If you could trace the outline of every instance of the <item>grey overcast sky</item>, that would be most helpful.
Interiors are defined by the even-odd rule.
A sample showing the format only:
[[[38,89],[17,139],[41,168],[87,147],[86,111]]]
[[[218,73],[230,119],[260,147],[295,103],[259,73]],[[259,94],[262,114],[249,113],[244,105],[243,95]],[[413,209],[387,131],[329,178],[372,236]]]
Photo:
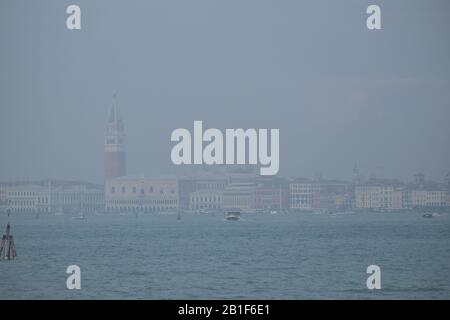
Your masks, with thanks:
[[[0,0],[0,180],[49,179],[79,179],[101,182],[103,175],[103,137],[107,115],[115,90],[126,128],[128,173],[168,173],[175,169],[170,159],[170,133],[181,126],[192,131],[193,120],[203,120],[205,127],[226,128],[280,128],[280,175],[313,177],[317,173],[330,178],[350,178],[353,165],[357,163],[362,173],[408,180],[415,172],[424,172],[429,178],[440,180],[450,169],[450,0],[368,1],[228,0],[68,1],[56,0],[46,1]],[[366,28],[366,9],[369,4],[379,4],[382,10],[382,30],[370,31]],[[78,4],[82,11],[82,31],[66,30],[66,6]]]

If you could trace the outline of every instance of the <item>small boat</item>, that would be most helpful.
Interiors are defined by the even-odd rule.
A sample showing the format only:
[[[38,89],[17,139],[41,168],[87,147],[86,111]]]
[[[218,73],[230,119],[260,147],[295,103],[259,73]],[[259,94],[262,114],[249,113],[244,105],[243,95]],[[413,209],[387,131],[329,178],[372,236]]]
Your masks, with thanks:
[[[423,214],[423,217],[426,218],[432,218],[433,216],[433,214],[431,213],[427,213]]]
[[[82,213],[77,216],[73,217],[73,219],[78,220],[87,220],[87,218],[84,213]]]
[[[230,211],[228,212],[227,213],[225,219],[229,221],[236,221],[240,219],[240,217],[241,213],[238,211]]]

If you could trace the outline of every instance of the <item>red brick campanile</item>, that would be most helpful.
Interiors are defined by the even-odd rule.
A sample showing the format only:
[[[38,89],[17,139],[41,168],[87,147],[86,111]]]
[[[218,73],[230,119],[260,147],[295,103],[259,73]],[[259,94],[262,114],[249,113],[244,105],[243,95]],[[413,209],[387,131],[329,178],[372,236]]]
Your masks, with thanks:
[[[119,113],[119,110],[117,102],[116,95],[114,95],[113,104],[110,110],[105,134],[104,149],[104,159],[105,181],[107,180],[126,175],[126,164],[124,138],[125,138],[124,129],[124,125]]]

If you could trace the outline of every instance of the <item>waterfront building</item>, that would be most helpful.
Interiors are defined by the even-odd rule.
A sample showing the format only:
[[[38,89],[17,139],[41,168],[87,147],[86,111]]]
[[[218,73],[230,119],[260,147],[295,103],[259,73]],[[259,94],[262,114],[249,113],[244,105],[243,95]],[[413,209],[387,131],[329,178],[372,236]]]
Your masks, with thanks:
[[[105,181],[105,190],[106,212],[160,212],[175,211],[180,208],[179,202],[180,188],[180,179],[176,177],[166,176],[156,176],[152,177],[138,176],[125,176],[111,179]]]
[[[204,210],[211,211],[221,210],[223,207],[223,191],[205,190],[201,190],[199,191],[195,191],[190,193],[190,203],[189,208],[191,211]]]
[[[355,204],[356,208],[361,209],[372,209],[381,207],[381,187],[373,185],[363,185],[359,186],[356,186],[355,191]]]
[[[411,205],[414,209],[414,207],[443,207],[450,206],[448,199],[449,195],[449,191],[445,190],[437,190],[410,190],[411,198]]]
[[[247,212],[254,212],[256,208],[255,203],[256,188],[257,186],[255,182],[232,182],[226,186],[223,195],[223,208],[231,210],[236,209]]]
[[[65,183],[63,184],[53,184],[49,185],[50,201],[49,207],[51,212],[72,213],[76,213],[80,212],[87,213],[102,212],[104,211],[105,201],[103,186],[86,183]]]
[[[194,211],[204,210],[207,211],[215,211],[223,208],[223,193],[226,186],[228,185],[229,181],[225,173],[214,173],[206,171],[194,173],[188,178],[186,178],[192,182],[192,188],[189,194],[189,210]]]
[[[286,181],[281,178],[265,177],[261,177],[256,180],[257,184],[255,192],[255,206],[256,210],[281,210],[289,208],[289,196],[288,185]]]
[[[184,175],[177,178],[178,184],[178,208],[181,210],[185,211],[190,209],[191,193],[195,191],[196,189],[196,184],[195,180],[190,177]]]
[[[38,202],[45,202],[48,204],[45,208],[46,212],[48,210],[49,196],[45,191],[49,191],[44,187],[39,185],[29,184],[24,185],[13,185],[8,188],[7,193],[7,204],[12,213],[32,213],[37,212],[38,208],[42,210],[44,208],[37,206]]]
[[[7,207],[14,213],[53,213],[58,212],[65,213],[82,212],[86,213],[95,212],[102,212],[104,209],[104,192],[102,186],[80,182],[58,181],[56,182],[15,183],[6,187],[7,201]]]
[[[289,208],[295,210],[313,210],[314,200],[318,194],[317,186],[312,180],[304,178],[298,178],[289,182]]]
[[[355,192],[355,204],[356,208],[361,209],[374,209],[391,210],[404,209],[406,206],[404,191],[398,186],[386,184],[383,184],[375,182],[375,183],[357,186],[356,185]]]
[[[352,190],[352,184],[346,181],[336,180],[324,180],[322,179],[314,180],[302,178],[298,178],[289,182],[289,200],[290,208],[294,210],[314,210],[318,209],[323,210],[342,210],[351,207],[351,202],[353,197]]]
[[[434,181],[425,180],[425,176],[422,174],[416,174],[412,183],[407,183],[407,188],[404,192],[404,203],[407,208],[417,208],[417,209],[429,207],[439,208],[450,207],[450,189],[448,186],[450,174],[444,175],[443,183]]]
[[[189,210],[194,211],[220,211],[223,209],[240,209],[248,211],[255,211],[256,195],[256,185],[255,181],[257,174],[246,172],[228,172],[219,173],[201,172],[193,174],[188,178],[193,182],[193,189],[190,194]],[[248,189],[246,188],[249,184],[254,187],[252,195],[247,194]],[[232,194],[233,190],[238,193]],[[226,200],[227,205],[224,204]]]
[[[338,180],[328,180],[320,179],[314,181],[313,194],[313,202],[312,204],[314,209],[335,210],[345,210],[351,206],[352,192],[352,184],[346,181]]]
[[[195,191],[199,191],[222,192],[228,184],[229,180],[228,175],[224,174],[199,173],[198,173],[190,175],[190,179],[194,182],[194,187]]]
[[[396,209],[404,209],[406,208],[405,203],[405,192],[402,190],[393,190],[392,195],[392,204],[391,208],[395,210]]]

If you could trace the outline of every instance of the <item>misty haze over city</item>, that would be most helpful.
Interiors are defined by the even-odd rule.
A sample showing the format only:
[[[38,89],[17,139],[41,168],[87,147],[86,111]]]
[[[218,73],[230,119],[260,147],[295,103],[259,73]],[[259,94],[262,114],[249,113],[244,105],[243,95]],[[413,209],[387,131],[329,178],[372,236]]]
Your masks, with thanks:
[[[410,180],[416,172],[424,172],[427,178],[441,180],[450,168],[450,124],[450,46],[448,40],[450,1],[437,1],[429,8],[424,1],[378,1],[383,8],[383,30],[369,32],[364,24],[367,1],[328,2],[270,1],[83,1],[77,3],[83,8],[83,28],[78,32],[69,32],[64,26],[67,1],[1,1],[0,6],[0,146],[1,152],[0,181],[49,179],[71,179],[103,182],[103,144],[107,117],[115,91],[125,126],[128,173],[145,174],[179,172],[190,170],[185,166],[177,167],[170,161],[170,134],[176,128],[192,128],[193,120],[202,120],[206,128],[280,128],[280,175],[312,177],[319,174],[330,178],[349,179],[356,162],[362,174]]]
[[[327,309],[300,300],[438,300],[450,298],[450,40],[450,0],[384,0],[131,0],[0,0],[0,304],[14,300],[145,300],[145,314],[181,319],[254,317],[281,318],[281,311],[298,318],[309,305],[316,315],[324,310],[340,311],[337,305]],[[102,304],[102,311],[129,310],[114,303],[113,308]],[[402,307],[402,312],[421,308],[415,303]],[[25,311],[15,303],[1,310]],[[55,310],[46,306],[45,315]]]

